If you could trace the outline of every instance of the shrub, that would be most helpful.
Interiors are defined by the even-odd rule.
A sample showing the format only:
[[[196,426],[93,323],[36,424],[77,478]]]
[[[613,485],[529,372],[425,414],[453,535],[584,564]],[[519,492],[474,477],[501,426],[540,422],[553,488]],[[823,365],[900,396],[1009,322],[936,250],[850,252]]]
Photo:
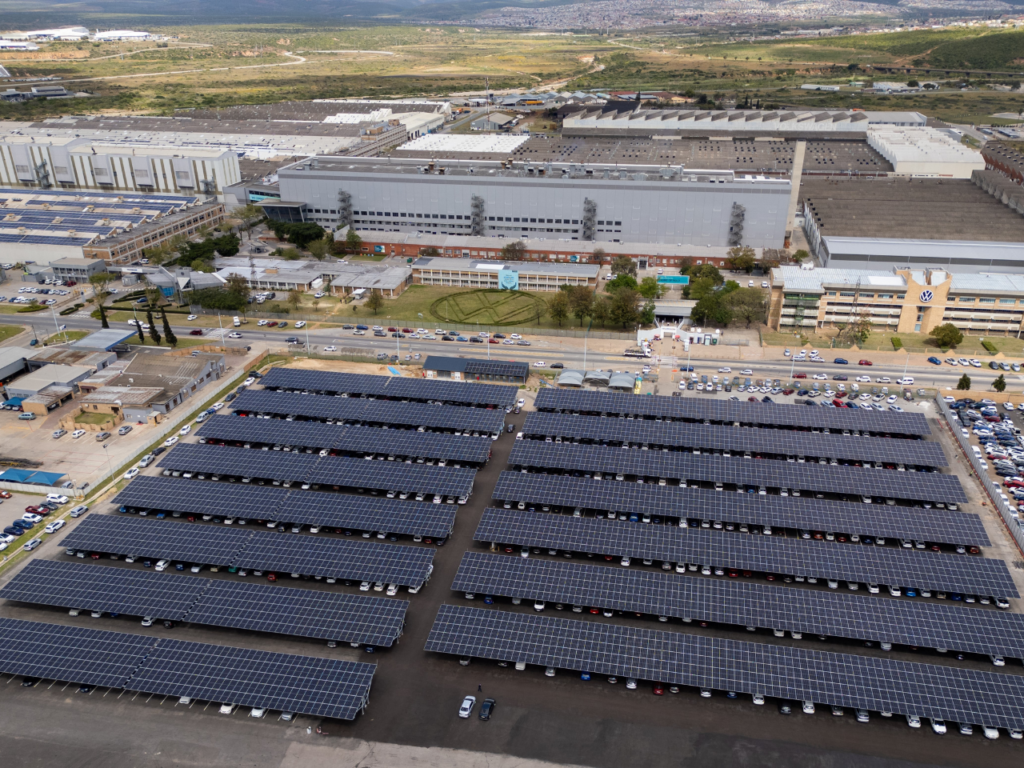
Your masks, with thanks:
[[[991,342],[986,340],[981,343],[985,349],[992,354],[996,354],[998,350],[996,346]]]
[[[900,350],[903,346],[901,339],[899,337],[893,336],[891,339],[892,347],[893,345],[894,350]]]
[[[31,313],[41,311],[47,308],[46,305],[40,304],[31,305],[20,307],[16,310],[16,313]]]
[[[84,306],[84,304],[80,303],[76,303],[73,305],[62,310],[57,314],[64,316],[72,314]]]

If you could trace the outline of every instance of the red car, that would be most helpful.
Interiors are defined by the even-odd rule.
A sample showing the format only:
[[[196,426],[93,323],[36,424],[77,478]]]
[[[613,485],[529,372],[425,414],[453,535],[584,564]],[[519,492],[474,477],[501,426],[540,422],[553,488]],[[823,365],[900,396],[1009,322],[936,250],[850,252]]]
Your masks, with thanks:
[[[498,344],[500,343],[498,339],[494,338],[490,338],[487,343],[494,344]]]
[[[275,327],[278,325],[277,321],[271,321],[267,323],[267,327]]]
[[[873,365],[872,361],[864,359],[860,360],[859,360],[858,364],[864,366],[871,366]]]
[[[414,332],[413,329],[407,328],[403,328],[402,331],[403,333],[410,334]]]
[[[653,691],[654,695],[664,695],[664,689],[663,684],[659,683],[654,683],[653,687]]]
[[[833,405],[838,408],[848,408],[847,404],[843,402],[838,398],[834,398],[832,401]]]
[[[12,498],[12,494],[9,492],[5,490],[0,490],[0,498],[7,499],[8,499]]]
[[[792,377],[795,379],[805,379],[807,378],[807,374],[805,373],[797,373]]]
[[[1004,483],[1006,488],[1024,488],[1024,481],[1016,480],[1011,480]]]
[[[195,336],[199,336],[203,335],[203,331],[200,329],[195,329],[190,331],[190,335]]]
[[[397,332],[398,332],[398,329],[395,327],[388,327],[387,331],[392,333]]]
[[[24,509],[26,513],[36,514],[41,516],[49,513],[49,510],[45,508],[41,508],[34,506],[29,506]]]

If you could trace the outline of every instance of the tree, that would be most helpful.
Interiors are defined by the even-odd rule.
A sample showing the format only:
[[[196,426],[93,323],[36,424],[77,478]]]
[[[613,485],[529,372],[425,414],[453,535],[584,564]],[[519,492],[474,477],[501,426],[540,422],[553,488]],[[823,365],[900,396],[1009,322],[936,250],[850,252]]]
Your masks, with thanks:
[[[963,374],[959,380],[956,387],[957,390],[971,390],[971,379],[967,374]]]
[[[611,309],[611,301],[605,296],[595,297],[591,311],[591,316],[594,322],[598,323],[602,328],[606,325],[610,317]]]
[[[311,242],[308,247],[309,252],[319,261],[323,261],[329,251],[330,247],[328,240],[324,239]]]
[[[756,265],[756,259],[754,249],[748,246],[737,246],[728,251],[727,265],[729,269],[736,271],[741,271],[750,274]]]
[[[642,325],[652,325],[655,321],[655,303],[651,300],[647,300],[644,304],[640,313],[639,320]]]
[[[710,264],[694,265],[688,272],[691,278],[691,282],[698,279],[707,278],[712,279],[715,285],[722,285],[724,280],[718,268]]]
[[[109,329],[109,324],[108,320],[106,316],[106,311],[105,306],[101,301],[98,306],[99,316],[100,314],[101,327],[104,329]]]
[[[918,80],[914,79],[907,81],[907,86],[911,88],[915,88],[920,87],[920,84]]]
[[[584,286],[569,286],[567,291],[570,310],[571,314],[577,318],[582,327],[584,318],[591,315],[594,301],[594,293],[588,288]]]
[[[383,308],[384,304],[384,300],[382,295],[378,289],[372,289],[370,294],[366,301],[366,307],[372,311],[376,315],[379,310]]]
[[[699,278],[690,284],[686,293],[687,298],[698,301],[716,292],[716,285],[712,278]]]
[[[251,240],[251,229],[253,224],[263,218],[263,212],[259,207],[250,203],[246,205],[237,207],[232,210],[231,216],[241,221],[240,230],[247,231],[247,239]]]
[[[313,222],[283,222],[270,220],[268,225],[278,239],[284,239],[294,244],[297,248],[302,249],[306,248],[308,244],[316,240],[323,239],[326,233],[320,225]]]
[[[314,297],[311,303],[315,313],[316,311],[317,313],[321,300],[315,296]]]
[[[652,299],[659,298],[662,293],[662,286],[658,284],[656,277],[646,277],[641,280],[638,290],[645,299]]]
[[[90,284],[93,288],[93,301],[99,306],[103,301],[106,295],[109,283],[115,280],[116,276],[107,272],[101,272],[90,275],[88,279]]]
[[[150,336],[154,343],[158,346],[161,342],[161,336],[156,326],[152,312],[152,309],[147,309],[147,322],[150,327]]]
[[[173,347],[176,347],[178,341],[169,323],[166,312],[161,313],[165,341]]]
[[[526,247],[522,241],[514,241],[503,246],[501,250],[502,259],[517,261],[525,259]]]
[[[811,257],[808,251],[804,249],[798,249],[792,256],[793,261],[797,262],[798,264]]]
[[[251,289],[246,278],[237,273],[232,273],[227,278],[224,285],[224,291],[234,295],[241,299],[243,304],[247,303],[249,297],[251,293]]]
[[[301,303],[302,299],[302,292],[296,289],[294,289],[289,291],[286,300],[293,310],[296,310]]]
[[[627,256],[618,256],[613,259],[611,266],[612,273],[618,275],[628,275],[635,278],[637,274],[637,263]]]
[[[693,267],[695,262],[694,258],[689,256],[680,257],[680,275],[688,275],[690,271]]]
[[[569,316],[571,309],[568,294],[562,291],[557,291],[547,303],[547,311],[552,320],[556,321],[560,327],[565,319]]]
[[[614,293],[621,289],[638,290],[638,285],[636,279],[632,276],[625,274],[619,274],[614,279],[607,282],[605,288],[608,293]]]
[[[193,271],[207,273],[211,273],[215,271],[214,267],[212,263],[200,258],[191,262],[190,267]]]
[[[349,228],[346,234],[344,248],[346,253],[351,255],[360,253],[361,251],[363,241],[354,228],[350,227]]]
[[[870,333],[871,320],[869,312],[861,312],[855,319],[839,327],[838,340],[851,343],[862,343],[867,340]]]
[[[637,324],[639,318],[640,295],[635,289],[623,287],[614,293],[611,302],[610,315],[612,322],[624,328]]]
[[[1007,385],[1003,374],[1001,374],[992,382],[992,388],[997,392],[1001,393],[1005,391]]]
[[[731,310],[723,302],[721,296],[717,293],[710,293],[697,301],[691,312],[691,319],[694,324],[701,325],[714,325],[725,326],[732,320]]]
[[[603,263],[607,256],[605,249],[597,248],[592,251],[591,260],[592,263],[596,263],[598,264]]]
[[[440,257],[441,255],[440,250],[433,246],[431,246],[421,250],[419,254],[422,257]]]
[[[931,336],[937,345],[943,348],[954,348],[963,341],[964,335],[953,323],[946,323],[936,327],[931,332]]]
[[[764,291],[753,288],[741,288],[727,294],[721,301],[734,319],[745,322],[748,329],[752,323],[763,323],[767,316],[766,296]]]

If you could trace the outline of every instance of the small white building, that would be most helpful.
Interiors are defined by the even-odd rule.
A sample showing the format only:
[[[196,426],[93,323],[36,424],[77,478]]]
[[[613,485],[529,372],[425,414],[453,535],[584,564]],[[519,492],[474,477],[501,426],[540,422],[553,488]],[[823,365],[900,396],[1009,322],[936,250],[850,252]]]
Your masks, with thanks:
[[[943,131],[928,127],[870,126],[866,142],[892,164],[895,174],[923,177],[937,177],[969,179],[974,170],[984,170],[987,164],[980,152],[960,143]]]
[[[498,112],[494,112],[485,115],[471,122],[471,129],[477,131],[496,131],[508,127],[515,122],[516,118],[506,114]]]

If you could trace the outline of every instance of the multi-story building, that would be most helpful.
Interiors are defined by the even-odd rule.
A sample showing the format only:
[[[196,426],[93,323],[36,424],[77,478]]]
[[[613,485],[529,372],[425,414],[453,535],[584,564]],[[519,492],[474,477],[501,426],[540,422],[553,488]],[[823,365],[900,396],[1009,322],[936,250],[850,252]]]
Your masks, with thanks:
[[[503,289],[527,291],[558,291],[562,285],[596,288],[600,267],[596,265],[516,262],[500,262],[484,260],[438,257],[422,257],[412,264],[413,273],[412,278],[415,284],[433,285],[451,287]]]
[[[776,330],[831,328],[865,317],[876,329],[905,333],[927,333],[939,325],[951,322],[967,334],[1019,333],[1024,322],[1024,275],[961,273],[951,273],[941,270],[895,269],[891,270],[811,269],[782,267],[772,270],[769,326]]]
[[[186,209],[165,217],[160,217],[112,234],[98,237],[82,248],[82,255],[88,259],[101,259],[111,265],[131,263],[143,257],[146,250],[157,247],[164,242],[180,235],[190,237],[194,235],[202,228],[214,227],[224,221],[226,213],[223,203],[212,202]]]

